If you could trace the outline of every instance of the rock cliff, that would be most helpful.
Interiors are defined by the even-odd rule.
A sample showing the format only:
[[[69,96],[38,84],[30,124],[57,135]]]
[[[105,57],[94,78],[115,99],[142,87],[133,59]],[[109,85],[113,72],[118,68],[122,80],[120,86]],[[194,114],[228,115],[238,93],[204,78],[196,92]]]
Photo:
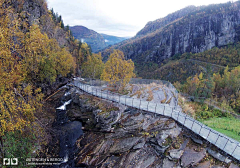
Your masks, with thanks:
[[[187,7],[182,9],[166,16],[166,17],[158,19],[157,20],[148,22],[143,29],[139,31],[136,35],[137,36],[142,36],[155,31],[174,21],[174,20],[179,19],[184,16],[185,16],[190,13],[198,9],[197,7],[193,6],[189,6]]]
[[[181,54],[187,52],[198,53],[215,47],[219,47],[238,42],[240,39],[240,2],[233,3],[229,2],[225,4],[212,5],[196,8],[192,6],[179,11],[164,18],[147,24],[144,29],[139,32],[136,37],[114,46],[112,48],[123,50],[128,59],[132,59],[136,62],[147,62],[151,61],[160,64],[164,60],[177,54]],[[109,50],[102,54],[106,56]]]

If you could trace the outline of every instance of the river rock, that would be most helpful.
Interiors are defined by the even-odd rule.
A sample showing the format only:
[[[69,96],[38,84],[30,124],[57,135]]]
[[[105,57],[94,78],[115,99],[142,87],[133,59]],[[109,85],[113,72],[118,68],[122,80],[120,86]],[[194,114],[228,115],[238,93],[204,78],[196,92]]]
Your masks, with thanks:
[[[167,158],[166,157],[163,161],[163,163],[162,168],[173,168],[175,164],[175,162],[171,161]]]
[[[129,150],[138,142],[141,137],[128,137],[130,138],[125,138],[121,140],[116,141],[112,147],[111,147],[109,152],[112,153],[121,153],[125,152]]]
[[[195,165],[201,161],[205,156],[206,155],[206,151],[207,150],[203,149],[199,152],[196,152],[194,149],[190,148],[186,148],[181,158],[181,165],[184,167],[186,167],[190,165]]]
[[[169,156],[170,154],[171,159],[180,159],[180,158],[184,152],[183,150],[175,149],[169,151]]]
[[[145,146],[146,141],[144,139],[140,139],[138,143],[136,143],[138,144],[134,146],[133,149],[139,149],[143,148],[144,144]]]
[[[205,162],[198,164],[199,165],[195,167],[197,168],[210,168],[210,161],[206,161]]]
[[[210,167],[213,168],[226,168],[220,165],[214,165]]]
[[[228,164],[228,163],[232,162],[231,161],[228,157],[224,156],[218,152],[215,151],[210,149],[209,147],[207,150],[207,151],[210,155],[219,160]]]
[[[232,163],[231,163],[229,167],[230,168],[240,168],[238,166]]]

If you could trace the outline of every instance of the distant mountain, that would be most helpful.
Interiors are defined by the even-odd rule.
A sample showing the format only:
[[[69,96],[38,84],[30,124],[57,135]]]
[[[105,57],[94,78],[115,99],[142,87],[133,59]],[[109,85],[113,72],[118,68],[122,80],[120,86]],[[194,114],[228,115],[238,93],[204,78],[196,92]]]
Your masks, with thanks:
[[[113,45],[117,43],[118,43],[130,38],[131,37],[121,37],[113,36],[104,34],[100,34],[104,37],[105,41],[105,43],[108,45]]]
[[[106,44],[104,39],[102,35],[98,33],[83,26],[73,26],[75,27],[70,27],[70,29],[72,32],[73,36],[77,39],[82,42],[86,42],[89,46],[90,45],[93,52],[96,52],[108,46]]]
[[[86,42],[87,44],[91,46],[92,52],[97,52],[105,48],[110,45],[113,45],[122,41],[126,39],[128,39],[128,37],[118,37],[104,34],[100,34],[93,30],[87,28],[83,26],[72,26],[74,27],[70,27],[70,29],[72,32],[73,36],[77,39],[82,42]]]

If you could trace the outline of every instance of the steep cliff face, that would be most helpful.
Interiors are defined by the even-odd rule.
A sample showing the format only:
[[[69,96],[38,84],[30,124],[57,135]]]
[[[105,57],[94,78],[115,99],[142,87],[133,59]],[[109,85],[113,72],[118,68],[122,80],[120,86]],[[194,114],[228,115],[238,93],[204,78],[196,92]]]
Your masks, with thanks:
[[[214,47],[219,47],[240,41],[240,2],[230,3],[230,2],[225,4],[213,5],[197,8],[199,9],[194,10],[194,7],[191,7],[192,12],[183,12],[185,10],[179,10],[184,14],[180,15],[174,19],[166,19],[170,17],[168,16],[161,20],[168,20],[166,24],[162,23],[162,26],[156,25],[157,28],[152,32],[150,28],[147,32],[146,27],[149,27],[150,23],[142,30],[137,35],[147,33],[146,35],[142,36],[137,36],[131,39],[126,42],[112,47],[122,50],[129,59],[132,59],[136,62],[147,62],[151,61],[160,64],[164,60],[177,54],[181,54],[187,52],[198,53],[210,49]],[[186,8],[187,11],[190,9]],[[152,25],[153,28],[154,21]]]
[[[23,1],[16,0],[12,0],[5,4],[6,6],[10,6],[14,8],[14,12],[17,13],[20,21],[22,31],[25,33],[29,31],[28,29],[34,24],[39,25],[40,28],[42,33],[46,33],[47,34],[49,38],[55,38],[60,46],[63,47],[68,47],[70,52],[71,51],[78,46],[75,46],[72,36],[69,33],[64,27],[61,28],[58,24],[55,17],[55,19],[53,19],[53,13],[50,13],[52,12],[48,10],[47,2],[44,0],[21,0]]]
[[[155,62],[160,62],[164,59],[172,56],[179,53],[181,54],[187,52],[198,53],[210,49],[214,47],[220,47],[232,43],[239,41],[239,35],[238,31],[240,22],[240,11],[232,11],[234,12],[223,14],[221,13],[208,16],[197,19],[192,18],[194,19],[186,24],[186,22],[182,24],[180,22],[175,25],[166,28],[161,32],[152,37],[146,39],[150,42],[150,46],[147,46],[152,52],[146,55],[146,60],[151,60]],[[132,55],[127,55],[130,57]]]
[[[185,16],[190,13],[197,10],[198,8],[194,6],[189,6],[185,8],[184,8],[173,13],[166,16],[166,17],[158,19],[157,20],[148,22],[143,29],[139,31],[136,35],[137,36],[142,36],[155,31],[156,30],[161,28],[177,19],[181,19],[180,18]]]
[[[45,1],[41,0],[36,1],[32,0],[27,0],[29,1],[24,1],[23,6],[23,10],[27,12],[27,18],[31,26],[33,23],[38,24],[40,22],[40,18],[44,15],[47,15],[48,14],[47,5]]]
[[[73,26],[75,27],[70,27],[70,29],[72,32],[74,37],[80,41],[82,42],[86,42],[89,46],[90,45],[93,52],[96,52],[108,46],[106,44],[104,39],[102,35],[98,33],[83,26]]]

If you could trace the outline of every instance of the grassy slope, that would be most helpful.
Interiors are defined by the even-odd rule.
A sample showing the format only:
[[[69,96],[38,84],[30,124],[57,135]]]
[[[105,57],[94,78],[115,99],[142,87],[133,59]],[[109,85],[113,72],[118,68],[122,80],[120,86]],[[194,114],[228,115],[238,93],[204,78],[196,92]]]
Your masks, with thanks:
[[[235,118],[228,113],[222,111],[214,108],[211,106],[206,105],[208,104],[196,102],[186,101],[186,99],[182,97],[180,97],[179,102],[183,110],[183,112],[187,114],[206,125],[213,129],[234,139],[240,142],[240,120]]]
[[[236,140],[240,141],[240,121],[237,119],[231,117],[227,118],[228,117],[225,117],[221,118],[212,118],[205,120],[201,120],[201,122],[217,131],[218,131]]]

